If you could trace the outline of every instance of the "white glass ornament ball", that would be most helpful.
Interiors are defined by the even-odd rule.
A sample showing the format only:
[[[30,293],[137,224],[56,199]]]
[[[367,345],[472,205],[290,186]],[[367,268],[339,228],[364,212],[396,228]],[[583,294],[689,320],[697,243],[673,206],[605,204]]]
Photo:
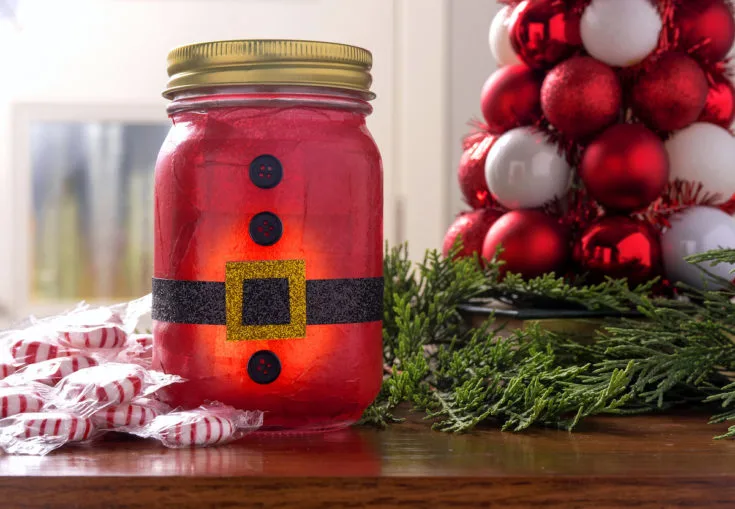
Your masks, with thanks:
[[[510,209],[536,208],[564,195],[569,189],[571,177],[571,169],[568,163],[557,151],[557,147],[547,142],[542,134],[528,127],[512,129],[500,137],[494,144],[488,154],[485,169],[486,180],[490,191],[501,204]]]
[[[675,133],[665,144],[670,162],[670,177],[671,181],[678,179],[702,184],[705,192],[713,194],[719,194],[723,201],[729,199],[735,192],[735,139],[726,129],[714,124],[699,122],[691,125]]]
[[[725,285],[712,278],[695,265],[684,260],[689,256],[720,248],[735,248],[735,219],[719,209],[708,207],[698,206],[689,209],[671,218],[671,226],[663,233],[661,241],[666,275],[672,281],[685,283],[698,288],[719,289]],[[701,266],[707,271],[728,281],[734,279],[730,272],[735,265],[723,264],[712,266],[708,262]]]
[[[584,11],[581,20],[581,36],[584,47],[591,56],[614,67],[627,67],[639,63],[655,50],[658,44],[659,35],[663,26],[660,16],[651,0],[593,0]]]
[[[509,33],[509,19],[513,9],[509,6],[505,6],[495,16],[491,24],[489,32],[489,43],[491,51],[499,67],[510,65],[522,64],[520,59],[515,52],[512,46]]]

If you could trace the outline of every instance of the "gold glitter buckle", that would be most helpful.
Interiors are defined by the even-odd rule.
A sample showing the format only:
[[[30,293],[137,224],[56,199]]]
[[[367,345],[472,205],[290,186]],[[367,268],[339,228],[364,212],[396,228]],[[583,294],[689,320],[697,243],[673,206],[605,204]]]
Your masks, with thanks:
[[[304,260],[270,260],[265,261],[227,262],[225,279],[226,295],[226,317],[227,341],[306,338],[306,277]],[[290,322],[286,324],[260,325],[243,325],[244,293],[244,285],[247,280],[262,280],[265,279],[288,279]]]

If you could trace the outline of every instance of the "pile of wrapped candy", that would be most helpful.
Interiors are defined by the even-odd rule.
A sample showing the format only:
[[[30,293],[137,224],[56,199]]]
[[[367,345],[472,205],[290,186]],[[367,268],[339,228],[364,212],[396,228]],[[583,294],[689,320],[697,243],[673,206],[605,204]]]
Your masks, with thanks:
[[[8,454],[46,454],[66,444],[90,442],[111,431],[158,439],[167,447],[182,447],[219,445],[238,439],[262,426],[263,412],[239,410],[213,401],[193,410],[174,410],[156,399],[156,392],[167,386],[185,381],[180,377],[151,369],[153,343],[151,334],[134,334],[139,318],[150,309],[150,298],[144,298],[125,305],[98,308],[82,305],[65,314],[45,319],[31,319],[0,334],[0,447]]]

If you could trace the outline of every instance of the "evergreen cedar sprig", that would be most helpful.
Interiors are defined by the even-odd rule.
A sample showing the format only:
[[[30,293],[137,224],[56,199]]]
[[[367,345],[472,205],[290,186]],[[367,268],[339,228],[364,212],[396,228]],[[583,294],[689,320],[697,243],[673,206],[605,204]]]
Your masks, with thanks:
[[[473,259],[454,260],[429,251],[422,263],[412,266],[404,246],[388,250],[385,257],[384,382],[377,400],[363,415],[363,422],[382,426],[396,421],[393,412],[397,406],[406,403],[432,420],[436,429],[463,433],[484,422],[497,423],[505,430],[520,431],[537,424],[571,430],[583,419],[595,414],[632,414],[661,411],[678,406],[717,406],[712,422],[735,420],[735,306],[735,286],[728,283],[724,290],[701,291],[681,286],[682,299],[650,298],[650,284],[630,291],[623,281],[610,281],[596,286],[578,286],[550,275],[529,282],[512,275],[500,281],[498,260],[487,261],[484,269]],[[511,302],[563,301],[593,310],[638,311],[642,318],[613,318],[567,332],[552,332],[533,322],[520,330],[504,330],[502,319],[488,321],[482,328],[470,329],[459,311],[460,304],[487,295]],[[724,249],[692,257],[691,262],[735,263],[735,250]],[[735,437],[734,425],[723,437]]]

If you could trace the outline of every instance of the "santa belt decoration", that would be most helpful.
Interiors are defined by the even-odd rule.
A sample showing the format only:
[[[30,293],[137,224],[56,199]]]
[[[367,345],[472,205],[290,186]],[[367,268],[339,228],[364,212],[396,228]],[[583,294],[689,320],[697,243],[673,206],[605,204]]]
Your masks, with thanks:
[[[306,280],[304,260],[277,260],[275,261],[226,262],[225,282],[175,280],[154,278],[152,316],[154,320],[172,323],[212,325],[227,325],[227,341],[306,338],[306,325],[327,325],[374,322],[382,320],[384,281],[383,277],[371,278]]]

